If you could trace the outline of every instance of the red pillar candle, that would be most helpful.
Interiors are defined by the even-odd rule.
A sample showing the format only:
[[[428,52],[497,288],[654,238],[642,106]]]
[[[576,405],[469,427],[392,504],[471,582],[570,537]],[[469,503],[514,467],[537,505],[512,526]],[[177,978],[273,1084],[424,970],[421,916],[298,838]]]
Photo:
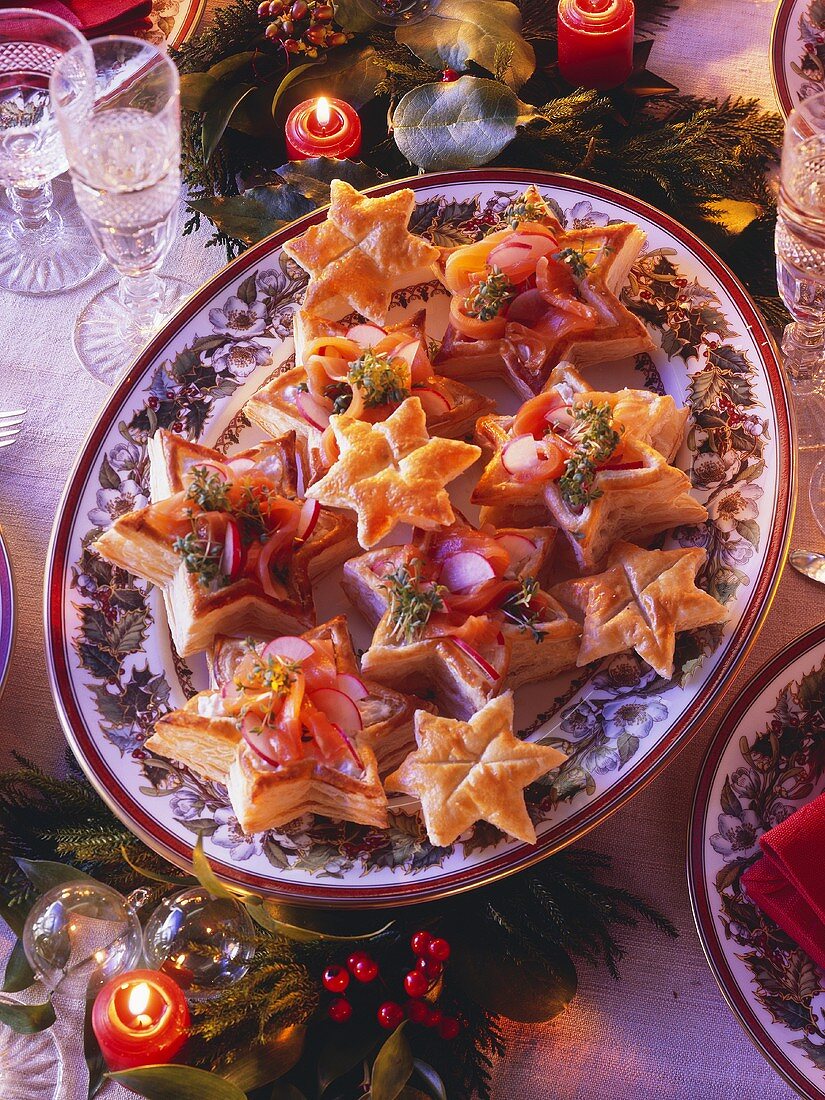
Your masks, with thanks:
[[[98,993],[92,1012],[92,1027],[107,1065],[115,1071],[153,1064],[168,1063],[186,1042],[190,1024],[190,1014],[183,991],[170,977],[158,971],[136,970],[112,978]]]
[[[573,85],[602,90],[617,87],[629,77],[633,68],[633,54],[635,11],[633,0],[558,0],[558,55],[559,69],[563,78]]]
[[[339,99],[320,98],[316,100],[307,100],[296,106],[288,116],[285,130],[287,154],[290,160],[297,160],[319,156],[342,159],[357,157],[361,147],[361,126],[359,116],[351,105]]]

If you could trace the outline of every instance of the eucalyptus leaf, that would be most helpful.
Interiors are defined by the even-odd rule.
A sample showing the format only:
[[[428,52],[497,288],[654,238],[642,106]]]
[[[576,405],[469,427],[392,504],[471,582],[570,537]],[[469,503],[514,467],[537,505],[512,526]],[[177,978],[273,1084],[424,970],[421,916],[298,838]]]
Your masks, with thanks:
[[[321,63],[321,58],[317,61],[313,62],[308,62],[290,69],[280,82],[273,97],[270,110],[274,120],[278,106],[282,97],[286,92],[289,86],[297,80],[301,75],[305,71],[312,68]]]
[[[434,1067],[420,1059],[415,1058],[413,1063],[414,1067],[414,1077],[420,1078],[424,1085],[424,1091],[431,1100],[447,1100],[446,1088],[442,1079]]]
[[[565,1009],[575,995],[577,988],[576,970],[568,955],[559,948],[551,962],[548,958],[548,945],[542,945],[542,958],[515,957],[509,953],[506,937],[485,928],[483,934],[467,933],[456,945],[450,959],[450,981],[466,996],[491,1013],[521,1022],[533,1023],[549,1020]]]
[[[243,242],[248,245],[253,244],[286,225],[286,220],[270,217],[262,203],[245,193],[237,196],[221,197],[207,197],[189,201],[188,206],[209,218],[219,230],[229,237]]]
[[[8,1026],[17,1033],[24,1034],[32,1034],[40,1032],[51,1027],[55,1020],[55,1012],[50,1001],[37,1005],[30,1005],[0,1001],[0,1022]]]
[[[307,1100],[306,1095],[291,1083],[278,1081],[274,1086],[269,1100]]]
[[[392,122],[396,144],[404,156],[415,165],[426,170],[476,167],[486,164],[501,152],[516,136],[520,104],[513,92],[497,81],[466,76],[451,83],[434,83],[422,85],[406,93],[398,103]]]
[[[377,26],[377,20],[369,14],[367,7],[357,0],[334,0],[335,18],[338,24],[344,27],[350,32],[358,34]]]
[[[279,141],[283,139],[283,129],[278,129],[274,124],[271,112],[272,99],[279,82],[277,78],[260,83],[256,90],[242,101],[238,106],[232,117],[232,129],[263,140]]]
[[[84,872],[72,866],[58,862],[38,860],[30,860],[20,857],[15,857],[15,861],[20,869],[39,893],[44,893],[53,888],[72,881],[80,881],[100,886],[102,884]]]
[[[0,917],[17,937],[22,936],[23,929],[25,924],[26,912],[22,907],[8,905],[5,901],[0,900]]]
[[[246,897],[244,903],[251,917],[263,928],[297,942],[349,942],[372,939],[386,932],[394,922],[390,921],[377,930],[361,935],[335,935],[296,925],[280,920],[270,912],[262,898]]]
[[[199,72],[195,73],[181,74],[180,79],[181,108],[186,111],[199,112],[207,110],[214,98],[220,92],[220,84],[215,78],[206,73]]]
[[[193,866],[193,872],[199,883],[214,896],[236,900],[236,896],[217,878],[203,850],[203,837],[199,836],[195,845],[192,858]]]
[[[132,860],[125,845],[120,848],[122,858],[133,871],[151,881],[180,888],[196,884],[197,880],[193,877],[182,878],[164,875],[144,867]],[[204,350],[201,345],[200,350]]]
[[[246,68],[252,73],[252,66],[262,55],[257,51],[244,51],[230,56],[210,66],[206,74],[216,80],[224,80],[228,77],[236,76]]]
[[[3,992],[16,993],[26,989],[33,984],[35,975],[26,957],[21,939],[17,939],[6,964],[2,988]]]
[[[290,1071],[300,1058],[303,1052],[306,1033],[306,1028],[302,1026],[290,1026],[279,1031],[262,1043],[254,1043],[236,1057],[226,1066],[221,1069],[221,1076],[245,1092],[269,1084]]]
[[[204,1070],[182,1065],[150,1065],[107,1074],[109,1079],[117,1082],[148,1100],[218,1100],[246,1100],[245,1094],[237,1086],[215,1074]]]
[[[374,169],[362,162],[323,157],[315,157],[296,162],[290,162],[277,169],[277,175],[302,195],[318,206],[327,205],[330,200],[330,184],[333,179],[345,180],[358,190],[363,190],[380,182],[383,177]]]
[[[396,1100],[409,1080],[413,1070],[413,1057],[411,1049],[404,1033],[405,1020],[389,1037],[380,1049],[373,1065],[371,1084],[371,1100]]]
[[[500,77],[515,91],[532,76],[536,67],[535,51],[521,34],[522,22],[518,8],[505,0],[442,0],[423,21],[396,28],[396,39],[411,50],[431,68],[442,70],[448,68],[461,72],[472,62]],[[503,51],[507,51],[509,59],[501,74],[497,73]]]
[[[253,84],[239,84],[222,88],[215,100],[204,113],[201,137],[203,150],[204,164],[208,162],[231,121],[232,116],[241,103],[257,88]]]
[[[306,99],[320,95],[344,99],[357,110],[373,100],[378,85],[386,75],[386,70],[372,45],[350,46],[336,49],[322,68],[313,68],[301,73],[280,99],[277,114],[278,121],[282,125],[288,113],[299,103]]]

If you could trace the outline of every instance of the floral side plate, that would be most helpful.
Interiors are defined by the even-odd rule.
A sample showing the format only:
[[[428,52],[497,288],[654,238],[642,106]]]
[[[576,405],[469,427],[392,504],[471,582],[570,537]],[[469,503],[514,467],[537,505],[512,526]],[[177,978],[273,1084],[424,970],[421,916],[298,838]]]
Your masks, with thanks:
[[[786,118],[800,101],[825,90],[825,0],[779,0],[772,29],[770,54],[772,82],[782,113]]]
[[[646,231],[649,240],[630,277],[624,299],[650,327],[656,351],[591,371],[596,389],[647,385],[692,405],[694,420],[677,462],[692,473],[696,493],[711,509],[707,524],[673,532],[668,544],[701,545],[709,553],[699,581],[731,609],[728,625],[681,636],[674,682],[664,682],[632,655],[519,691],[516,722],[524,735],[554,743],[570,756],[565,766],[528,789],[528,803],[540,838],[535,848],[508,840],[482,823],[448,849],[430,846],[410,800],[394,802],[390,828],[382,832],[305,816],[284,829],[247,837],[239,831],[223,788],[147,753],[143,745],[157,717],[205,682],[205,661],[182,663],[172,651],[162,604],[154,591],[94,556],[88,545],[119,514],[147,500],[146,438],[160,425],[230,450],[257,438],[240,411],[244,402],[267,378],[291,363],[291,316],[304,286],[304,274],[283,255],[282,242],[325,217],[320,211],[248,250],[191,298],[146,349],[114,391],[76,462],[56,518],[46,578],[46,631],[50,676],[63,727],[79,760],[103,797],[147,843],[184,865],[199,831],[217,871],[230,882],[296,902],[341,905],[407,904],[478,885],[523,867],[576,839],[639,789],[703,720],[758,631],[780,573],[794,498],[793,444],[787,400],[773,347],[753,304],[728,270],[687,230],[635,199],[599,185],[531,171],[487,170],[419,177],[411,182],[418,200],[411,227],[442,245],[476,237],[531,181],[539,185],[569,227],[632,219]],[[426,306],[428,333],[438,337],[446,324],[447,297],[434,280],[397,291],[391,321]],[[367,627],[343,599],[337,573],[317,587],[316,604],[324,618],[345,613],[359,649],[369,645]],[[508,413],[517,407],[515,396],[498,383],[479,384]],[[473,470],[453,493],[459,507],[477,515],[467,504]]]
[[[166,41],[170,47],[177,48],[194,35],[202,20],[206,6],[206,0],[154,0],[150,17],[150,26],[145,36],[156,42]]]
[[[755,676],[724,717],[703,764],[693,804],[688,845],[688,871],[694,916],[708,961],[727,1000],[752,1040],[779,1072],[804,1096],[813,1100],[825,1098],[825,973],[751,902],[741,885],[741,874],[759,856],[759,836],[822,792],[825,784],[825,626],[820,624],[776,654]]]
[[[13,647],[16,615],[13,581],[9,556],[3,538],[2,531],[0,531],[0,694],[2,694],[8,672]]]

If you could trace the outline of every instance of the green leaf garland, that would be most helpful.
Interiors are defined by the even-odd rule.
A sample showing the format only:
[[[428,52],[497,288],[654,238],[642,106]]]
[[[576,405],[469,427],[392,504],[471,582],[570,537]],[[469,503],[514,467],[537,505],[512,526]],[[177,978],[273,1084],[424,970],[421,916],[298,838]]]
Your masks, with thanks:
[[[42,1004],[30,1005],[0,1001],[0,1023],[5,1024],[19,1034],[33,1034],[48,1029],[55,1021],[55,1013],[51,1002],[46,1002]]]
[[[427,171],[478,167],[495,158],[515,137],[520,104],[514,93],[504,85],[494,80],[465,76],[454,82],[426,84],[409,92],[400,100],[392,119],[394,137],[400,151],[410,162]]]
[[[414,1067],[412,1051],[405,1035],[406,1021],[399,1025],[382,1046],[373,1064],[371,1084],[371,1100],[396,1100],[411,1077]]]
[[[246,1095],[239,1087],[213,1073],[187,1066],[177,1065],[156,1065],[135,1068],[107,1074],[108,1079],[115,1081],[148,1100],[206,1100],[246,1100]]]

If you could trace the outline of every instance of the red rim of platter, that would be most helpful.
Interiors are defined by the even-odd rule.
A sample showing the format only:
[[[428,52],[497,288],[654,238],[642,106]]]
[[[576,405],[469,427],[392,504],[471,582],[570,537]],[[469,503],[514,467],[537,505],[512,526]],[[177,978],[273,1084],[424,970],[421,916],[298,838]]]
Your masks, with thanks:
[[[770,61],[773,87],[782,114],[786,119],[796,105],[788,80],[785,65],[786,43],[790,27],[798,22],[798,15],[806,7],[806,0],[780,0],[774,18],[771,35]]]
[[[705,847],[708,811],[719,766],[727,748],[737,734],[739,726],[762,691],[781,676],[790,665],[825,642],[825,624],[819,624],[788,644],[761,667],[726,712],[702,762],[689,819],[687,842],[687,874],[692,911],[702,947],[715,979],[724,997],[751,1041],[782,1076],[807,1100],[823,1100],[825,1089],[820,1088],[793,1063],[767,1029],[742,990],[731,970],[717,934],[715,911],[708,891],[705,867]]]
[[[419,903],[479,886],[529,866],[576,841],[646,785],[701,724],[752,645],[771,602],[782,571],[795,503],[795,453],[788,398],[773,341],[753,302],[734,275],[708,247],[683,226],[641,200],[611,187],[559,174],[517,169],[483,169],[424,175],[371,188],[367,193],[380,196],[403,186],[426,188],[464,184],[508,184],[523,188],[532,182],[544,189],[615,203],[666,231],[708,268],[737,306],[760,355],[775,402],[777,421],[776,519],[769,533],[764,566],[756,579],[747,605],[720,661],[701,690],[640,764],[620,776],[616,783],[541,836],[536,846],[518,845],[469,867],[447,872],[434,881],[412,879],[354,889],[345,883],[292,882],[256,875],[209,854],[215,871],[229,883],[283,900],[318,905],[365,907]],[[77,704],[67,662],[63,618],[69,540],[77,508],[100,447],[118,411],[169,340],[210,300],[287,240],[326,218],[326,208],[312,213],[248,249],[189,298],[134,362],[108,399],[79,454],[58,508],[48,553],[44,584],[44,607],[47,665],[54,699],[64,732],[85,773],[112,810],[147,844],[181,867],[191,868],[192,847],[157,821],[118,783],[87,730]]]

